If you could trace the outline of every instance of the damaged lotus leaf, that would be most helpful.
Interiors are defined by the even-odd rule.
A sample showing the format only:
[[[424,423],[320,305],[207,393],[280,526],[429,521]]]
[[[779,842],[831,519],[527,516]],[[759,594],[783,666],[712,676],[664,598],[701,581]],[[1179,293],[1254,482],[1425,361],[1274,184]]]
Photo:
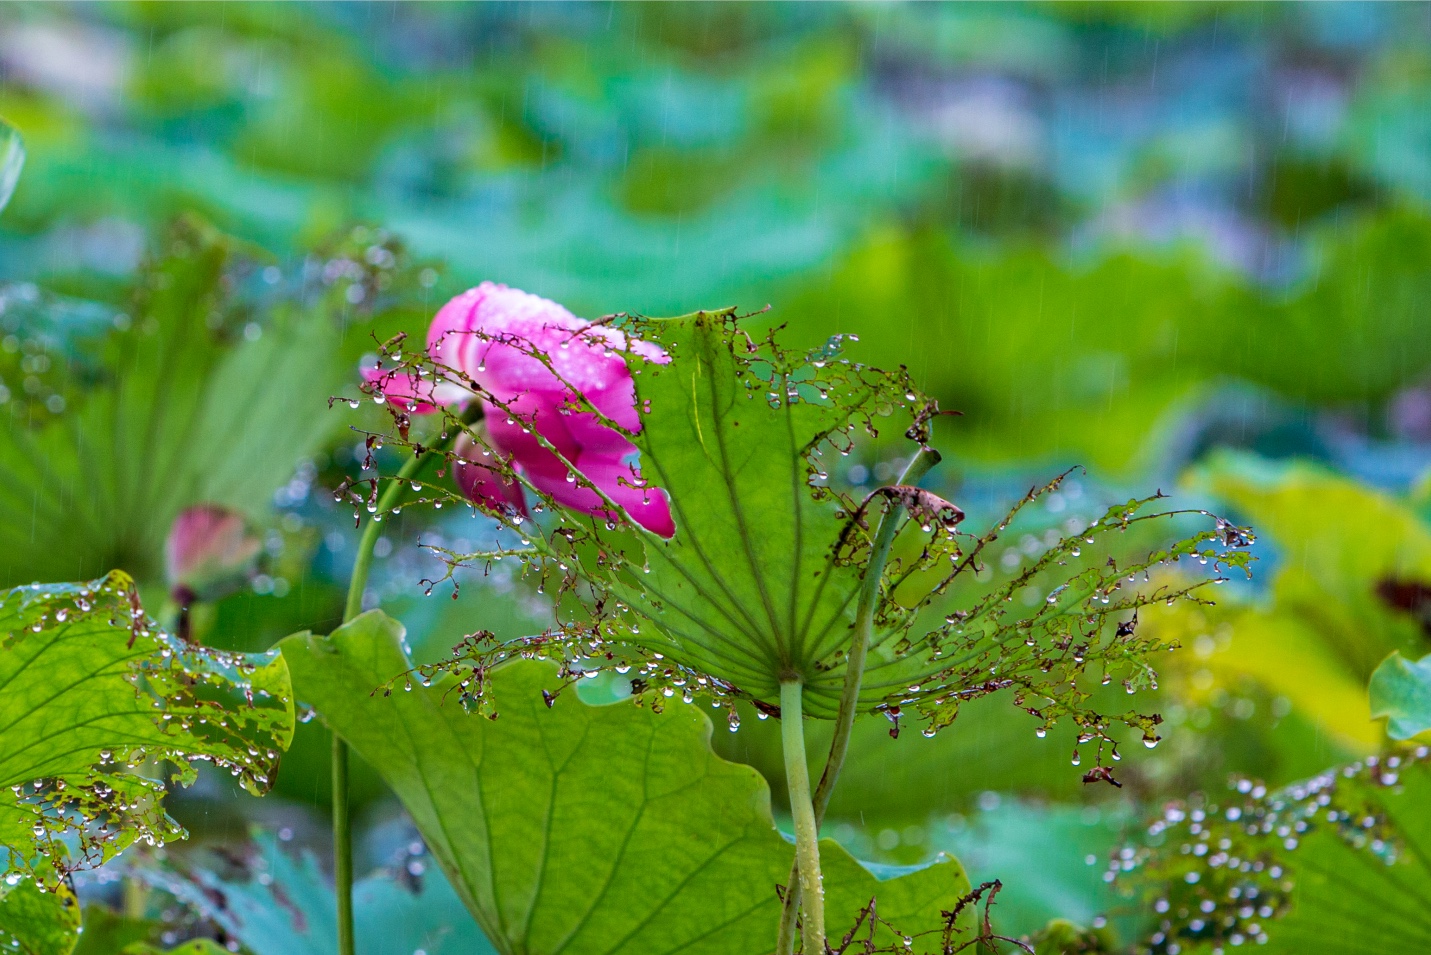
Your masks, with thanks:
[[[1071,714],[1090,738],[1104,739],[1109,718],[1088,711],[1077,678],[1091,667],[1136,689],[1154,678],[1143,657],[1156,646],[1134,634],[1135,611],[1149,602],[1191,597],[1208,579],[1151,581],[1150,573],[1185,556],[1213,562],[1215,568],[1246,565],[1247,534],[1221,520],[1172,547],[1133,561],[1079,566],[1080,547],[1139,522],[1169,516],[1149,508],[1158,497],[1121,503],[1081,532],[1052,546],[1022,574],[998,587],[960,594],[960,607],[948,607],[954,579],[978,573],[981,553],[1008,522],[981,536],[958,533],[959,508],[911,484],[881,488],[857,499],[831,485],[827,472],[862,434],[905,433],[908,455],[938,456],[924,447],[938,404],[917,392],[904,372],[885,372],[842,358],[838,338],[813,353],[797,354],[745,334],[733,309],[669,319],[613,318],[625,334],[658,346],[665,355],[651,361],[628,352],[641,430],[624,432],[638,448],[641,481],[669,497],[677,532],[668,540],[639,526],[570,460],[568,478],[602,495],[609,510],[592,516],[558,508],[495,451],[485,448],[480,465],[525,486],[539,514],[534,520],[511,507],[491,510],[507,527],[488,548],[474,553],[439,552],[452,568],[516,557],[563,595],[588,594],[585,606],[548,634],[514,645],[494,645],[477,636],[463,644],[445,667],[463,672],[468,701],[480,701],[486,667],[516,654],[563,659],[569,675],[605,666],[632,675],[638,696],[713,697],[735,722],[734,699],[748,697],[764,712],[777,712],[782,680],[801,680],[807,714],[833,719],[839,703],[865,573],[880,574],[861,708],[898,717],[902,708],[914,708],[935,729],[952,721],[962,700],[1000,689],[1015,689],[1019,705],[1050,721]],[[403,357],[390,342],[382,359],[426,380],[426,389],[459,386],[505,408],[465,373]],[[887,565],[873,530],[886,510],[904,521]],[[420,446],[406,437],[416,403],[394,408],[395,432],[372,440]],[[607,427],[620,427],[573,391],[567,413],[594,415]],[[937,603],[946,620],[926,634],[917,625]],[[1036,611],[1009,600],[1032,586],[1041,590]],[[1153,739],[1153,717],[1119,715]],[[1058,481],[1031,492],[1017,508],[1058,487]],[[528,435],[553,452],[552,444],[529,426]],[[551,360],[534,349],[528,353],[553,369]],[[449,413],[445,428],[465,427]],[[373,502],[349,487],[356,503]]]
[[[137,841],[157,845],[185,834],[164,811],[158,766],[165,760],[179,767],[172,779],[187,786],[197,777],[196,763],[207,760],[231,772],[251,793],[266,791],[293,733],[294,715],[287,665],[277,654],[235,655],[197,648],[163,631],[144,613],[131,579],[119,572],[91,583],[39,585],[12,590],[0,596],[0,794],[0,842],[9,849],[4,878],[11,885],[30,879],[51,890],[61,885],[67,872],[98,865]]]

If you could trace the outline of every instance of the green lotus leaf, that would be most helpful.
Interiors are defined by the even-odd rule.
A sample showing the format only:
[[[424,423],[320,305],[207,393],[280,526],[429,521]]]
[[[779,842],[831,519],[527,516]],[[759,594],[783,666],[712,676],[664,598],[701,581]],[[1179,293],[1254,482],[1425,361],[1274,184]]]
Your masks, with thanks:
[[[778,712],[781,682],[799,679],[808,715],[833,719],[844,685],[860,590],[876,546],[872,529],[888,509],[900,524],[893,561],[880,566],[870,652],[861,687],[860,708],[898,717],[903,706],[928,719],[931,731],[952,722],[962,701],[1004,689],[1041,721],[1070,717],[1092,738],[1105,739],[1109,720],[1129,722],[1153,739],[1155,719],[1134,713],[1105,717],[1092,711],[1078,677],[1092,667],[1134,689],[1151,685],[1154,674],[1143,658],[1153,649],[1128,623],[1139,607],[1191,595],[1206,579],[1149,576],[1185,556],[1243,565],[1246,554],[1226,550],[1246,539],[1224,522],[1146,556],[1107,563],[1080,552],[1095,540],[1163,515],[1151,510],[1156,497],[1120,503],[1083,530],[1049,546],[1020,573],[985,587],[973,585],[980,553],[1000,535],[1008,521],[980,536],[957,534],[958,507],[914,486],[887,486],[858,499],[827,485],[827,472],[860,432],[903,431],[909,454],[934,455],[921,444],[938,406],[919,395],[903,372],[886,373],[841,357],[839,341],[805,355],[747,336],[732,309],[669,319],[633,319],[626,330],[664,349],[668,362],[630,358],[642,428],[630,436],[640,453],[641,479],[669,495],[676,531],[666,540],[625,518],[613,501],[607,514],[580,515],[558,508],[550,520],[526,521],[498,512],[526,545],[446,556],[453,565],[479,564],[516,553],[572,593],[579,577],[597,593],[562,629],[522,644],[459,648],[456,663],[471,662],[472,696],[480,696],[485,666],[515,654],[539,652],[564,658],[572,674],[593,667],[633,668],[637,694],[710,695],[724,703],[750,698],[764,713]],[[495,452],[484,465],[521,478]],[[1059,486],[1056,481],[1024,497],[1020,507]],[[467,379],[452,369],[435,369],[459,384]],[[393,409],[398,432],[406,425],[403,410]],[[592,483],[570,462],[573,481]]]
[[[876,421],[918,398],[905,380],[825,355],[812,360],[747,346],[730,313],[712,313],[685,320],[650,322],[642,328],[673,357],[669,366],[646,364],[637,378],[637,405],[646,409],[636,440],[645,480],[667,491],[678,530],[669,542],[648,538],[641,568],[620,567],[612,582],[615,592],[653,624],[654,634],[642,640],[638,621],[621,623],[624,640],[668,655],[695,670],[720,677],[769,705],[778,703],[782,678],[802,676],[807,713],[832,718],[844,681],[843,652],[849,645],[862,568],[847,548],[848,535],[863,532],[849,517],[856,505],[818,487],[817,454],[836,455],[857,425],[909,428],[912,420]]]
[[[8,848],[4,877],[12,884],[31,879],[50,889],[60,885],[66,872],[101,863],[136,841],[160,844],[185,833],[164,811],[158,765],[167,760],[178,766],[174,779],[186,786],[197,777],[196,763],[208,761],[230,771],[250,792],[266,791],[293,732],[294,712],[286,663],[276,654],[241,656],[203,650],[165,633],[144,613],[131,579],[119,572],[86,584],[33,585],[0,594],[0,833],[0,842]]]
[[[1387,730],[1392,739],[1405,740],[1431,729],[1431,655],[1416,661],[1408,661],[1398,653],[1393,653],[1374,671],[1369,686],[1372,719],[1388,718]]]
[[[515,660],[490,673],[495,722],[465,710],[456,677],[443,676],[427,685],[412,673],[400,623],[373,610],[324,638],[301,633],[281,643],[300,694],[367,762],[377,767],[405,805],[452,885],[499,952],[748,954],[773,949],[780,909],[776,888],[787,881],[794,849],[774,826],[766,783],[753,769],[715,757],[709,746],[710,722],[692,705],[655,713],[630,701],[594,707],[561,690],[562,681],[551,663]],[[871,898],[878,898],[878,914],[907,934],[943,928],[942,911],[954,911],[969,886],[961,866],[948,859],[881,883],[831,841],[822,845],[831,932],[837,937],[852,926]],[[973,912],[963,911],[957,929],[970,931]],[[913,951],[929,951],[938,941],[919,938]]]
[[[11,885],[8,878],[0,881],[0,951],[17,953],[21,955],[69,955],[78,939],[81,920],[80,906],[68,882],[60,882],[45,889],[32,879],[22,879]]]

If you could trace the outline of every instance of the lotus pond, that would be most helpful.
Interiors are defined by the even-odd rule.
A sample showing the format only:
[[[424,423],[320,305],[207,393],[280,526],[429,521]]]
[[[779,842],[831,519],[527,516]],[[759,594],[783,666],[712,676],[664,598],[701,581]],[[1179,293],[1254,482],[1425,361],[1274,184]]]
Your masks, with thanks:
[[[1224,955],[1242,946],[1299,955],[1431,952],[1431,70],[1431,8],[1424,4],[11,4],[0,10],[0,951],[38,955],[675,955],[962,953]]]

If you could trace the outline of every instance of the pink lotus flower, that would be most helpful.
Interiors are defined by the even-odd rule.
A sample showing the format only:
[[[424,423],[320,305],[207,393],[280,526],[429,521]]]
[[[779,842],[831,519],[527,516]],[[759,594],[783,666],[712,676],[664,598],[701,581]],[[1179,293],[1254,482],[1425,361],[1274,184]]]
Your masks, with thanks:
[[[557,303],[489,281],[452,299],[436,315],[428,333],[428,353],[435,362],[470,377],[482,392],[485,431],[492,452],[504,456],[534,487],[561,505],[588,514],[606,514],[610,509],[596,487],[644,527],[667,538],[675,532],[665,491],[646,485],[634,461],[637,449],[621,432],[603,422],[602,416],[631,433],[641,430],[632,376],[622,353],[629,351],[658,363],[670,360],[658,346],[629,339],[620,331],[581,320]],[[462,404],[475,398],[473,392],[450,380],[434,382],[407,370],[368,372],[368,379],[391,400],[404,401],[417,413],[431,412],[438,405]],[[470,499],[497,508],[524,509],[520,487],[506,480],[498,470],[484,464],[481,446],[464,436],[456,450],[463,460],[455,470],[459,484]],[[579,483],[560,458],[570,462],[593,487]],[[580,398],[601,413],[584,410]]]

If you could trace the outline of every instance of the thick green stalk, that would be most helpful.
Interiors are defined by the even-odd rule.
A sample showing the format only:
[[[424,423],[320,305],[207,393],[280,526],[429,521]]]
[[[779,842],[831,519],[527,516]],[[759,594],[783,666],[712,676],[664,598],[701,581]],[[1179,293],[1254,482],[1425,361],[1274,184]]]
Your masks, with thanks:
[[[824,892],[819,860],[818,829],[811,793],[803,730],[802,698],[803,684],[798,678],[781,683],[781,711],[782,739],[788,787],[796,838],[796,865],[802,896],[804,952],[825,955]],[[793,882],[786,896],[794,890]]]
[[[836,719],[836,725],[825,767],[812,799],[816,825],[821,824],[830,798],[847,753],[868,651],[872,636],[874,615],[878,605],[879,587],[892,545],[899,528],[902,508],[890,503],[878,527],[858,598],[854,631],[846,665],[846,675]],[[789,955],[793,952],[796,916],[799,910],[801,890],[798,880],[798,859],[792,868],[782,913],[776,955]],[[939,452],[924,447],[909,463],[898,482],[902,485],[916,485],[940,460]]]
[[[347,743],[335,733],[332,742],[332,802],[335,888],[337,901],[339,955],[356,955],[352,906],[352,848],[349,803],[349,753]],[[432,448],[409,459],[380,495],[376,511],[368,520],[359,541],[345,606],[344,623],[349,622],[362,612],[362,602],[380,529],[379,519],[398,503],[408,482],[414,479],[433,458],[440,456],[455,438],[459,429],[449,425],[447,434]],[[464,417],[464,425],[472,420]]]

